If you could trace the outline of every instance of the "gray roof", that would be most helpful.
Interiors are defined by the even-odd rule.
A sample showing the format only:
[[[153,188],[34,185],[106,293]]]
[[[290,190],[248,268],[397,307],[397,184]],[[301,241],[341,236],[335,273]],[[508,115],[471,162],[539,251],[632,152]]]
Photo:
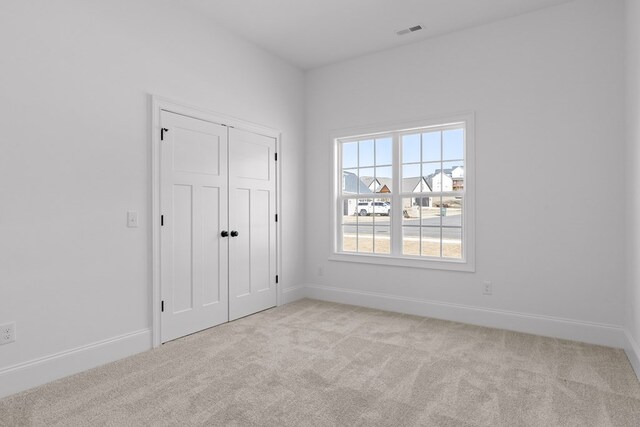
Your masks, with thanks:
[[[387,186],[387,188],[392,189],[392,178],[377,178],[365,176],[359,179],[357,175],[351,172],[343,171],[344,187],[344,193],[357,194],[359,189],[359,194],[370,194],[375,193],[369,188],[375,179],[381,186]],[[430,192],[433,188],[433,177],[439,174],[441,170],[439,168],[436,172],[424,177],[420,177],[404,178],[402,181],[402,192],[407,193],[414,192],[414,190],[422,179],[426,188],[421,191],[426,192]],[[457,166],[451,169],[444,169],[444,174],[450,177],[453,170],[458,167],[463,167],[461,166]]]
[[[374,177],[365,176],[360,178],[360,180],[368,187],[372,186],[371,185],[375,180],[375,178]]]
[[[429,189],[427,190],[422,190],[425,191],[431,191],[431,187],[425,180],[424,182],[424,178],[418,177],[415,177],[411,178],[405,178],[401,181],[403,181],[402,186],[402,192],[405,193],[413,192],[416,187],[417,187],[421,180],[427,185]]]
[[[365,183],[360,180],[357,175],[351,172],[343,171],[343,193],[358,194],[356,193],[365,194],[371,194],[372,192]]]

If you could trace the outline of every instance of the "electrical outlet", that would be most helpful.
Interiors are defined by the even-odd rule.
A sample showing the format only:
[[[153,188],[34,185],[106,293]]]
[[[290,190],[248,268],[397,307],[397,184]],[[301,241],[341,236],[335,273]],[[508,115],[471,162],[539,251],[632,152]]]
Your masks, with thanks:
[[[484,281],[483,284],[483,295],[492,295],[492,282],[490,281]]]
[[[324,274],[323,267],[318,267],[318,270],[317,275],[319,276],[323,276]]]
[[[15,326],[15,322],[11,322],[6,324],[0,325],[0,345],[10,343],[16,341]]]

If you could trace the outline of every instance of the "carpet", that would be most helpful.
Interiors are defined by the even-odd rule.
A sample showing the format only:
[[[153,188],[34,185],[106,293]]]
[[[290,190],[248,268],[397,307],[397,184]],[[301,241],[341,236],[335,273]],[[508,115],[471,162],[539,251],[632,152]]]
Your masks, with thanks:
[[[5,398],[0,401],[0,426],[180,426],[203,425],[252,426],[640,426],[640,385],[622,350],[465,324],[305,299],[175,340],[155,349]]]

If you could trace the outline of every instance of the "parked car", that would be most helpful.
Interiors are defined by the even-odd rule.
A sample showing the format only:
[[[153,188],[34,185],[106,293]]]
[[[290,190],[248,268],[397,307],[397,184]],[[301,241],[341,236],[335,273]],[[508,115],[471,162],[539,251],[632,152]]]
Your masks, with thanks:
[[[385,202],[379,201],[374,202],[368,201],[370,202],[359,202],[357,206],[356,213],[361,216],[367,216],[376,214],[381,215],[389,216],[390,214],[391,206],[389,202]]]

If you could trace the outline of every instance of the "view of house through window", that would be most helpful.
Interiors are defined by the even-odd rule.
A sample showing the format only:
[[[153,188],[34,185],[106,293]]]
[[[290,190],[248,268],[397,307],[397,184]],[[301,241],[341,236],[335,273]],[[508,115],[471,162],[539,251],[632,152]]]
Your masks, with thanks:
[[[338,228],[338,252],[389,255],[411,258],[428,258],[462,260],[465,254],[463,249],[465,181],[465,123],[459,123],[353,138],[341,138],[337,140],[339,144],[341,191],[337,198],[340,222]]]

